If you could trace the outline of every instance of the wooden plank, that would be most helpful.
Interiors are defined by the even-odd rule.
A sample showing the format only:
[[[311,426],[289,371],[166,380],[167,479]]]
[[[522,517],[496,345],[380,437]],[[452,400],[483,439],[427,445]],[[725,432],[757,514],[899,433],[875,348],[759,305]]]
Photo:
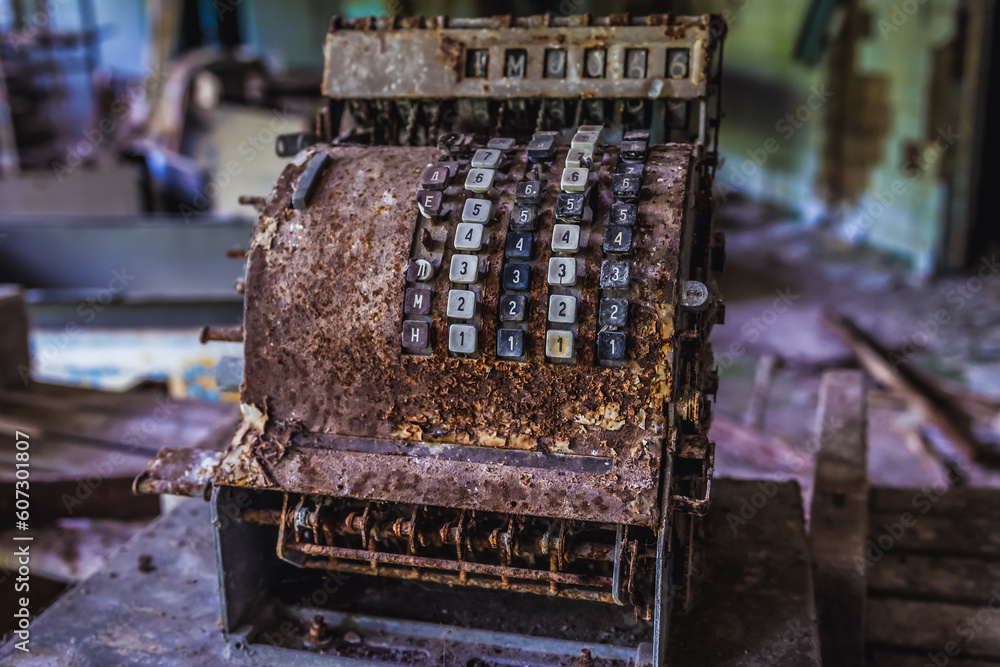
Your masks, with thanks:
[[[878,514],[899,514],[906,511],[934,517],[949,517],[962,518],[968,516],[986,517],[1000,519],[1000,490],[985,488],[888,488],[878,487],[872,489],[870,496],[870,512]]]
[[[906,400],[911,409],[925,422],[936,427],[967,459],[993,464],[1000,458],[996,451],[980,442],[974,430],[971,418],[967,412],[929,377],[909,366],[890,363],[890,352],[848,317],[825,312],[822,323],[847,346],[852,350],[865,369],[882,385],[892,389]]]
[[[903,552],[908,551],[954,555],[974,555],[995,557],[1000,556],[1000,524],[993,518],[980,518],[979,514],[961,518],[924,515],[912,512],[904,512],[899,514],[871,514],[867,550],[874,554],[895,551]]]
[[[980,558],[945,557],[907,553],[889,552],[869,563],[868,584],[869,595],[884,597],[916,598],[985,606],[991,598],[990,588],[1000,581],[1000,563]]]
[[[966,659],[947,656],[947,662],[943,662],[940,655],[935,656],[933,652],[917,653],[894,651],[890,649],[873,651],[870,655],[869,664],[878,667],[936,667],[931,660],[931,656],[936,657],[940,663],[952,667],[997,667],[997,662],[972,659]]]
[[[867,640],[871,646],[879,648],[891,647],[940,656],[944,664],[949,664],[947,659],[956,657],[1000,660],[1000,585],[996,585],[989,605],[965,605],[909,600],[872,598],[868,603]]]
[[[795,482],[747,481],[718,479],[714,482],[712,503],[705,525],[705,564],[693,580],[693,605],[689,614],[673,616],[668,652],[670,665],[725,665],[729,667],[774,664],[790,667],[820,665],[819,641],[800,489]]]
[[[860,667],[864,666],[864,615],[866,590],[864,555],[868,530],[868,495],[864,376],[858,371],[832,371],[824,374],[820,390],[816,427],[820,448],[816,455],[815,486],[811,508],[810,538],[823,663],[824,667]]]

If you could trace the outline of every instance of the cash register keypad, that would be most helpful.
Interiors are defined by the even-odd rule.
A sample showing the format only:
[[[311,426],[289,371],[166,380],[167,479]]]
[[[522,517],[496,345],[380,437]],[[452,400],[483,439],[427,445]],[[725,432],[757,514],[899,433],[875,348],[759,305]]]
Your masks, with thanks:
[[[514,139],[498,137],[462,155],[447,155],[438,163],[429,163],[420,175],[414,210],[418,227],[405,275],[401,331],[401,353],[428,356],[440,350],[449,355],[521,363],[537,358],[549,363],[619,366],[629,362],[630,289],[637,259],[641,257],[641,197],[649,148],[648,135],[629,132],[616,146],[605,145],[602,126],[583,126],[573,136],[537,131],[529,141],[518,144]],[[434,325],[441,316],[447,320],[439,330]]]

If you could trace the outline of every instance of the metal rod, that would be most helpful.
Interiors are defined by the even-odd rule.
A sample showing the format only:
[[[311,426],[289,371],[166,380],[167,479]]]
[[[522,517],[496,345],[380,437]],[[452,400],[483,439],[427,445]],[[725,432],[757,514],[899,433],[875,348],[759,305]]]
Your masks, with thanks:
[[[453,585],[473,586],[486,589],[535,594],[565,598],[616,604],[610,592],[590,589],[563,588],[553,593],[547,584],[540,584],[529,582],[511,582],[505,585],[498,580],[488,579],[466,574],[465,578],[448,572],[416,571],[410,568],[383,567],[376,571],[368,564],[345,562],[307,560],[300,565],[306,568],[332,570],[365,575],[376,575],[411,580],[428,581]]]
[[[456,561],[399,554],[291,542],[285,545],[286,549],[297,551],[311,555],[340,559],[356,560],[414,567],[420,567],[495,576],[504,576],[535,581],[552,581],[563,584],[586,586],[611,587],[611,579],[607,577],[584,575],[509,567],[480,563]]]
[[[244,337],[243,326],[223,327],[218,327],[206,326],[202,328],[200,336],[200,341],[203,345],[209,341],[243,342]]]

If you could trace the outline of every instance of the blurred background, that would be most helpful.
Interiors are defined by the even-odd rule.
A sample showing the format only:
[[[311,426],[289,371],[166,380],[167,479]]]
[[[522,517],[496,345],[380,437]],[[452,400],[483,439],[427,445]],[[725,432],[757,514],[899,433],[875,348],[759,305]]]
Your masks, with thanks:
[[[287,160],[274,155],[275,136],[310,128],[321,104],[322,48],[330,16],[426,15],[720,13],[730,24],[725,47],[720,169],[716,181],[717,227],[726,232],[728,263],[720,285],[729,310],[713,341],[722,379],[712,434],[718,445],[718,475],[799,480],[809,490],[816,447],[813,420],[822,370],[863,365],[878,380],[870,401],[870,473],[873,483],[902,486],[997,485],[991,463],[1000,428],[1000,229],[994,191],[999,103],[994,0],[712,0],[661,2],[447,2],[288,0],[0,0],[0,283],[14,285],[0,294],[5,389],[0,392],[0,430],[25,427],[54,446],[36,468],[51,487],[52,548],[43,571],[55,591],[95,570],[106,555],[160,510],[157,499],[130,497],[131,480],[162,445],[230,436],[238,397],[214,380],[219,358],[241,355],[240,343],[199,344],[201,325],[234,326],[241,322],[243,263],[226,251],[246,247],[256,215],[240,196],[266,196]],[[53,386],[42,394],[22,392],[29,377]],[[13,470],[6,458],[0,462],[0,481]],[[886,363],[862,363],[873,349]]]

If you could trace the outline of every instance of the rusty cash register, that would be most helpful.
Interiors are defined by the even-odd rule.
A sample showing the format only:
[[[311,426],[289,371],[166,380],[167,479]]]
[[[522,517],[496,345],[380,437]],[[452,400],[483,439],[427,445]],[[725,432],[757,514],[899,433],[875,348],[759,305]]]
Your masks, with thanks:
[[[327,38],[322,108],[314,133],[280,136],[277,150],[291,160],[264,202],[246,256],[245,319],[235,338],[244,342],[240,394],[244,418],[226,452],[165,449],[136,482],[137,492],[206,495],[214,503],[224,632],[231,656],[253,664],[571,665],[583,659],[622,665],[664,665],[668,616],[684,606],[699,524],[710,497],[714,447],[706,435],[717,378],[707,337],[724,312],[711,274],[723,265],[722,237],[712,230],[724,21],[714,16],[545,16],[523,17],[332,20]],[[509,617],[591,610],[627,609],[634,619],[628,641],[558,636],[492,622],[429,622],[419,611],[438,595],[457,600],[503,600]]]

